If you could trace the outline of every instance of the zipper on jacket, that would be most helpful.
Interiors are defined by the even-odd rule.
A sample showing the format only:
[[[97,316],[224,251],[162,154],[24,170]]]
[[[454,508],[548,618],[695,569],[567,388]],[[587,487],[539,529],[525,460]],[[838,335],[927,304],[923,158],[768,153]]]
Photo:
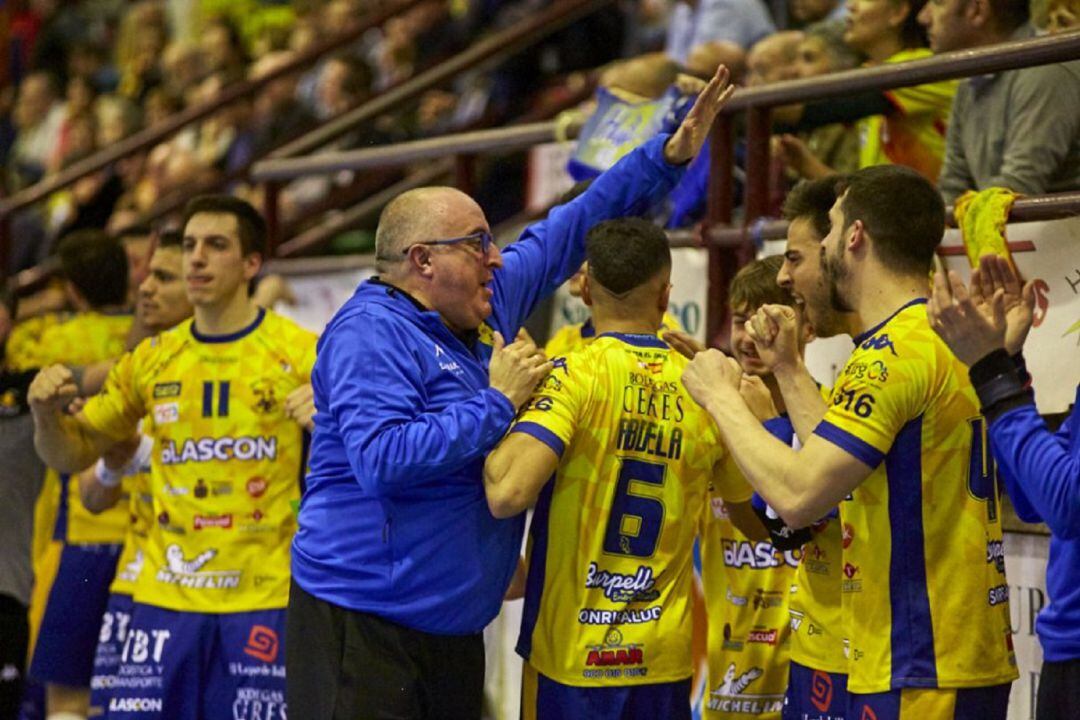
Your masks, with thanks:
[[[384,544],[388,543],[389,539],[389,534],[391,527],[391,519],[387,518],[386,522],[384,524],[382,535]]]

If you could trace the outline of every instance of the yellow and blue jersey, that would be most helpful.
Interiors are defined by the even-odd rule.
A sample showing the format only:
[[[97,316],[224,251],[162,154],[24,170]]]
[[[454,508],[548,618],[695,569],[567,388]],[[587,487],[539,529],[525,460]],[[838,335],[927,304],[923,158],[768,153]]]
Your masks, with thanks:
[[[998,486],[977,399],[965,368],[928,324],[925,300],[914,300],[874,328],[856,338],[856,347],[836,383],[825,417],[815,432],[874,469],[871,474],[840,507],[843,530],[842,605],[848,649],[849,690],[853,693],[876,693],[905,688],[975,688],[1007,683],[1018,677],[1011,639],[1007,582],[1005,576]]]
[[[128,493],[126,508],[129,520],[123,542],[123,547],[117,562],[116,574],[110,587],[110,593],[134,596],[136,585],[145,564],[145,543],[154,520],[154,511],[153,500],[150,489],[150,479],[148,471],[124,478]]]
[[[125,345],[133,320],[131,314],[109,314],[90,311],[75,314],[64,320],[45,323],[37,344],[27,352],[22,361],[38,368],[60,363],[71,367],[79,367],[119,357],[125,350]],[[98,544],[119,543],[123,540],[128,520],[126,509],[118,506],[97,514],[90,513],[82,504],[78,483],[68,475],[48,470],[44,492],[55,496],[56,500],[49,499],[42,502],[51,507],[55,501],[54,521],[44,526],[52,529],[52,538],[70,544]],[[51,511],[43,506],[43,521]]]
[[[708,622],[707,656],[708,660],[708,689],[703,702],[703,717],[712,720],[731,718],[753,718],[776,720],[780,718],[787,684],[789,649],[788,593],[801,552],[776,550],[770,543],[750,540],[731,523],[723,498],[716,492],[718,486],[710,482],[709,500],[704,509],[700,541],[702,576]]]
[[[5,363],[11,370],[20,371],[40,368],[40,357],[42,353],[42,340],[47,330],[64,322],[71,317],[68,313],[45,313],[18,322],[11,330],[5,346]]]
[[[583,323],[572,324],[561,327],[553,334],[544,347],[544,351],[549,358],[564,356],[589,344],[597,336],[591,317]],[[682,326],[675,317],[668,312],[665,312],[658,336],[668,331],[683,331]]]
[[[791,587],[789,602],[790,623],[792,633],[791,660],[805,667],[833,674],[847,674],[847,658],[845,654],[841,592],[842,574],[842,552],[846,533],[836,512],[811,526],[811,537],[802,550],[802,557]],[[826,402],[831,397],[831,388],[822,387],[821,391]]]
[[[284,414],[284,398],[294,389],[308,382],[315,355],[315,336],[279,315],[263,310],[248,328],[229,336],[202,336],[190,320],[142,343],[116,363],[101,394],[88,401],[82,416],[91,427],[118,440],[131,436],[144,415],[143,433],[155,439],[149,483],[154,515],[144,546],[144,568],[135,584],[135,601],[178,611],[217,613],[282,608],[287,604],[289,576],[289,546],[297,524],[290,504],[300,497],[300,475],[304,468],[305,441],[302,429]]]
[[[843,531],[840,519],[832,516],[811,527],[812,536],[802,549],[802,556],[791,585],[789,600],[790,625],[792,634],[791,659],[804,667],[836,674],[847,674],[848,663],[845,653],[841,592]]]
[[[752,493],[730,459],[709,416],[690,398],[680,380],[688,361],[653,335],[604,334],[580,351],[558,359],[511,431],[528,433],[551,447],[560,457],[557,472],[541,493],[531,526],[525,606],[518,651],[536,671],[561,684],[586,687],[650,684],[685,680],[692,675],[691,632],[693,545],[710,480],[718,482],[717,495],[729,502],[746,502]]]

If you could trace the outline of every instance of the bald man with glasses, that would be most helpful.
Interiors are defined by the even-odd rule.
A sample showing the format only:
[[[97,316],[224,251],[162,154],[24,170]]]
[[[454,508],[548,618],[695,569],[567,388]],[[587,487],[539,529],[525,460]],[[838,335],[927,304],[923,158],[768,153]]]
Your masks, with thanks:
[[[496,616],[516,568],[525,515],[496,520],[487,508],[482,475],[483,463],[550,366],[541,350],[517,332],[531,311],[582,265],[586,231],[603,220],[642,213],[665,196],[703,144],[717,112],[731,94],[726,68],[720,68],[675,134],[659,136],[629,154],[574,201],[558,207],[503,250],[492,242],[488,220],[475,201],[451,187],[420,188],[399,196],[383,210],[376,235],[376,277],[362,283],[328,325],[320,341],[313,379],[316,411],[309,466],[292,556],[293,576],[286,645],[290,708],[313,720],[376,718],[480,718],[484,677],[483,629]]]

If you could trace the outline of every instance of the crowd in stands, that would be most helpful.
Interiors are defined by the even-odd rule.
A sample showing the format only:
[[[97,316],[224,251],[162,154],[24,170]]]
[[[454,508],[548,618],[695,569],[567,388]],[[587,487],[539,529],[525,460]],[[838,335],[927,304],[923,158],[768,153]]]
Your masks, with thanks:
[[[581,83],[582,73],[604,68],[600,83],[631,105],[662,97],[680,71],[706,79],[720,62],[731,68],[736,81],[752,86],[846,70],[866,64],[902,62],[1034,34],[1036,24],[1051,32],[1066,31],[1080,23],[1074,0],[1036,0],[1031,23],[1024,3],[1002,1],[979,4],[982,15],[963,15],[958,1],[802,0],[788,3],[759,0],[634,0],[604,9],[488,73],[467,73],[447,88],[428,91],[409,112],[390,114],[330,144],[331,151],[505,123],[550,92]],[[187,108],[212,100],[233,83],[266,76],[317,44],[357,26],[389,3],[351,0],[244,1],[164,0],[27,0],[7,4],[6,86],[0,94],[0,157],[4,194],[16,193]],[[244,181],[250,162],[463,48],[484,34],[510,26],[551,3],[541,0],[428,0],[364,34],[359,40],[265,86],[251,98],[228,104],[148,151],[132,155],[51,195],[41,205],[14,217],[10,272],[28,268],[47,258],[62,234],[84,228],[120,229],[154,213],[159,203],[216,182],[259,205],[262,195]],[[949,201],[965,190],[999,184],[1027,194],[1072,188],[1080,175],[1080,143],[1075,122],[1045,122],[1035,131],[1023,124],[1066,109],[1080,94],[1080,70],[1066,63],[964,82],[943,82],[778,110],[774,154],[786,167],[787,183],[888,161],[911,166],[940,183]],[[292,219],[350,177],[308,179],[288,185],[282,197],[282,215]],[[988,132],[1018,137],[1026,157],[1017,159],[1010,144],[997,141],[971,146]],[[491,196],[501,206],[508,172],[494,166]],[[679,222],[698,220],[693,212]]]

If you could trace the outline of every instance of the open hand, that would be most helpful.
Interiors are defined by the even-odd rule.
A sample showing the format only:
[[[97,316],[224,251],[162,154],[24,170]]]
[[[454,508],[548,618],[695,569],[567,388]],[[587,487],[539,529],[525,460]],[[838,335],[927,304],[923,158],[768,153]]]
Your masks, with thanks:
[[[664,149],[665,160],[672,165],[681,165],[693,159],[703,147],[718,113],[734,92],[734,87],[730,83],[730,74],[726,66],[720,65],[715,74],[697,98],[693,106],[676,131],[668,140]]]

